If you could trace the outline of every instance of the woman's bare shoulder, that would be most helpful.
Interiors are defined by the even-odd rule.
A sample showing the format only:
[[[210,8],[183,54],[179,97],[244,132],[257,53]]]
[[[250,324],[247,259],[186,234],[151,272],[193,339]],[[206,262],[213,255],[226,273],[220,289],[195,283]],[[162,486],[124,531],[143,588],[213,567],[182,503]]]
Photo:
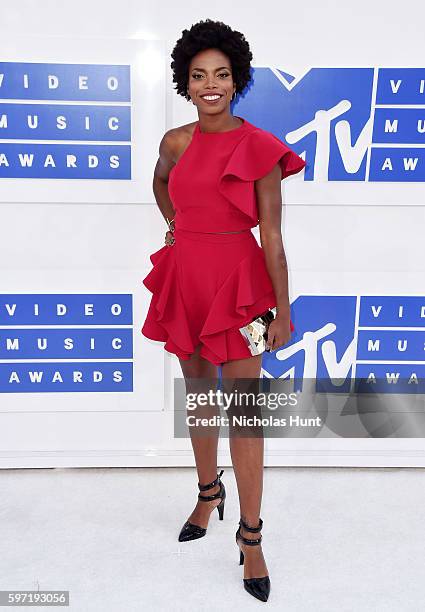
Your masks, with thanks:
[[[167,131],[163,137],[166,138],[168,145],[173,152],[173,161],[176,163],[190,142],[197,123],[196,121],[176,127]]]
[[[193,122],[169,129],[162,138],[159,147],[159,158],[156,165],[155,171],[155,175],[164,180],[168,180],[169,173],[172,168],[178,161],[190,142],[197,122]]]

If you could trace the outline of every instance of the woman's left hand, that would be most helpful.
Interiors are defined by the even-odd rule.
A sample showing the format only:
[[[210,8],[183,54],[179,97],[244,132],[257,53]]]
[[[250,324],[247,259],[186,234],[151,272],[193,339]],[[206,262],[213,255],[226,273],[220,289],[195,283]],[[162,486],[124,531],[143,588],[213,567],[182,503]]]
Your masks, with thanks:
[[[273,351],[289,342],[292,334],[290,326],[290,315],[280,315],[278,314],[275,318],[270,324],[268,330],[268,336],[266,344],[266,349]]]
[[[175,241],[175,239],[173,234],[171,231],[167,231],[165,235],[165,245],[170,246],[174,245]]]

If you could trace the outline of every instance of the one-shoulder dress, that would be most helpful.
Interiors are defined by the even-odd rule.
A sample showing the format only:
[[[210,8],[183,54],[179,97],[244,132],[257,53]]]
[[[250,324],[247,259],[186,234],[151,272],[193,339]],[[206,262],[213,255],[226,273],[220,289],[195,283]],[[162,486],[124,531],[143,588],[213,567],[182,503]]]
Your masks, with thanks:
[[[152,294],[146,317],[141,332],[147,338],[165,343],[164,349],[187,361],[200,343],[200,356],[218,366],[231,360],[252,357],[251,352],[238,329],[277,304],[271,279],[266,266],[264,251],[251,231],[259,222],[254,181],[268,174],[278,162],[283,178],[301,171],[306,165],[305,161],[273,134],[241,118],[243,122],[241,126],[225,132],[202,132],[197,122],[189,144],[169,174],[168,191],[175,210],[174,245],[165,245],[150,255],[152,268],[142,282]],[[291,332],[295,328],[291,320]],[[240,232],[226,234],[217,232]]]

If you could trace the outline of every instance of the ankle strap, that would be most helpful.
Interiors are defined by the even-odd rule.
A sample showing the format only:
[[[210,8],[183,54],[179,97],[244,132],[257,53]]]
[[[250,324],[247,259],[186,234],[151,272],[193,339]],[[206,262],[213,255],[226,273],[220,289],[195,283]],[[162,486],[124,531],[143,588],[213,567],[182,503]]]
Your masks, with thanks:
[[[261,518],[259,518],[259,523],[258,527],[253,528],[253,527],[248,526],[242,518],[240,518],[239,524],[247,531],[253,533],[258,533],[262,530],[263,522]]]
[[[224,472],[224,470],[221,470],[220,474],[218,474],[216,479],[212,482],[208,484],[204,485],[201,485],[198,481],[198,487],[200,491],[204,491],[208,490],[212,488],[218,484],[220,480],[220,478]]]
[[[255,539],[245,538],[247,537],[242,536],[241,531],[241,525],[240,523],[237,531],[236,534],[236,539],[240,539],[243,543],[247,545],[252,546],[260,545],[262,541],[262,535],[260,534],[259,538]]]

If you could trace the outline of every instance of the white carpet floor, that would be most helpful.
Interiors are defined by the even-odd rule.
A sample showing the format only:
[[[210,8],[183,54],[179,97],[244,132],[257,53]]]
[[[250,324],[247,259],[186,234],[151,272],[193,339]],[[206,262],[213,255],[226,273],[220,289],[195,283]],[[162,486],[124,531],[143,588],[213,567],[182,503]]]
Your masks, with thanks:
[[[61,609],[79,612],[229,611],[266,609],[293,612],[418,612],[425,609],[424,514],[424,469],[394,468],[367,469],[345,468],[265,468],[263,507],[263,549],[270,573],[271,593],[267,604],[256,600],[244,591],[234,536],[239,518],[238,498],[233,470],[226,467],[223,477],[227,492],[224,521],[219,523],[217,512],[213,512],[206,537],[193,542],[178,543],[177,534],[196,503],[197,479],[195,468],[9,469],[0,471],[0,590],[68,590],[71,596],[69,608],[20,606],[19,610],[44,610]]]

